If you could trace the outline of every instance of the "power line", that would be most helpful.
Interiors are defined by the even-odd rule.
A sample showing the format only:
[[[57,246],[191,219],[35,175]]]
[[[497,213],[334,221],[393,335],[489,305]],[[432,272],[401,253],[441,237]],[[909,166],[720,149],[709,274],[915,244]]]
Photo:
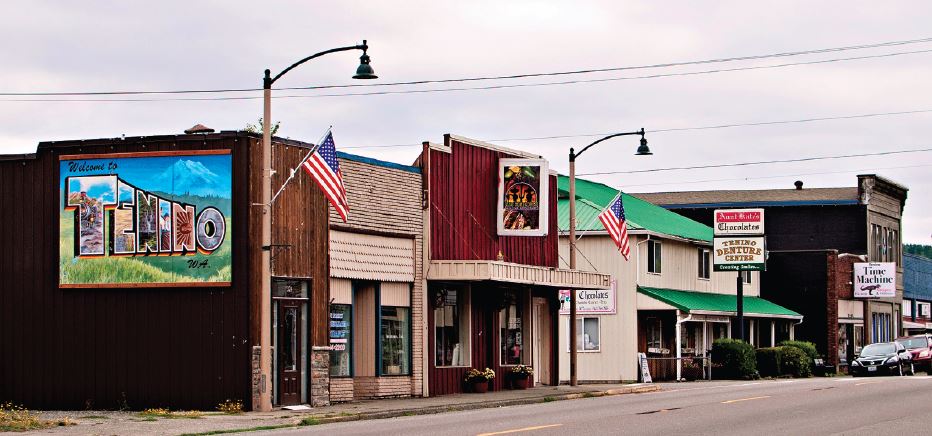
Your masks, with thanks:
[[[870,153],[852,154],[801,158],[778,160],[760,161],[733,163],[692,166],[676,167],[656,168],[640,170],[614,171],[604,172],[582,173],[577,175],[584,176],[619,174],[652,173],[665,171],[686,170],[718,168],[782,163],[803,162],[823,160],[840,159],[859,157],[877,156],[910,153],[916,153],[932,151],[932,148],[900,150]]]
[[[470,87],[438,88],[426,89],[318,94],[272,95],[274,99],[345,97],[384,95],[421,94],[443,92],[476,91],[565,85],[647,79],[715,74],[719,73],[771,69],[807,65],[823,64],[857,60],[875,59],[932,52],[932,49],[886,53],[881,54],[797,62],[758,66],[752,66],[672,73],[660,73],[647,75],[593,79],[583,79],[549,82],[493,85]],[[264,97],[258,96],[245,96],[241,97],[197,97],[175,98],[108,98],[70,99],[19,98],[0,99],[7,102],[157,102],[257,100]]]
[[[921,164],[900,166],[882,167],[875,167],[835,171],[788,174],[765,176],[731,178],[711,179],[671,182],[667,182],[640,184],[634,184],[622,185],[623,188],[666,185],[694,184],[701,183],[729,181],[752,180],[813,175],[845,174],[855,172],[900,169],[915,168],[932,167],[932,162],[925,164]],[[636,196],[636,192],[631,194]]]
[[[280,90],[309,90],[382,86],[393,86],[482,81],[491,80],[502,80],[612,72],[631,70],[665,68],[683,66],[754,60],[836,52],[906,45],[932,42],[932,37],[908,40],[890,41],[886,42],[788,52],[699,60],[674,62],[644,65],[574,70],[568,71],[461,78],[363,84],[332,85],[276,88]],[[261,88],[228,88],[222,89],[148,91],[95,91],[73,92],[0,92],[0,96],[83,96],[128,95],[185,94],[210,93],[232,93],[261,91]]]
[[[916,114],[932,113],[932,109],[921,109],[915,110],[847,115],[803,118],[799,119],[767,121],[743,123],[735,123],[690,127],[669,128],[646,130],[648,134],[671,132],[719,129],[744,127],[806,123],[838,120],[842,120]],[[483,141],[492,142],[528,141],[596,137],[606,136],[614,132],[597,133],[575,134],[530,137],[486,139]],[[340,147],[346,149],[379,148],[411,147],[423,145],[419,143],[397,144]]]

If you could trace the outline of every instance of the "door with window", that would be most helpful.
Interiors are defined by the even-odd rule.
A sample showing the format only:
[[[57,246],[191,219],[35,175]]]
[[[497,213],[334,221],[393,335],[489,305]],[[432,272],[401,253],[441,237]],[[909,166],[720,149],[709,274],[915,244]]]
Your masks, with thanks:
[[[278,304],[277,335],[277,350],[279,401],[281,405],[293,405],[301,403],[301,370],[302,342],[300,321],[303,301],[289,300],[279,300]]]

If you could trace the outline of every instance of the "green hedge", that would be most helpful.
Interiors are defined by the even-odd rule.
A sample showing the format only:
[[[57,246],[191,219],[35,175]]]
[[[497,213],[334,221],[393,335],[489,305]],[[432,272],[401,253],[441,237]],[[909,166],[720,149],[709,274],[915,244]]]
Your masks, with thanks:
[[[782,375],[781,355],[782,347],[774,347],[770,348],[761,348],[756,350],[756,361],[759,374],[763,377],[774,377]]]
[[[820,357],[816,347],[814,343],[806,341],[794,341],[788,340],[780,343],[779,346],[786,346],[793,347],[797,348],[801,350],[812,360],[819,359]]]
[[[780,352],[778,358],[780,361],[783,375],[789,375],[798,378],[810,377],[812,372],[812,359],[801,348],[789,345],[779,347]]]
[[[756,354],[753,347],[749,344],[743,341],[725,338],[715,340],[712,347],[711,356],[714,370],[713,374],[715,378],[724,379],[752,379],[757,377],[756,358]]]

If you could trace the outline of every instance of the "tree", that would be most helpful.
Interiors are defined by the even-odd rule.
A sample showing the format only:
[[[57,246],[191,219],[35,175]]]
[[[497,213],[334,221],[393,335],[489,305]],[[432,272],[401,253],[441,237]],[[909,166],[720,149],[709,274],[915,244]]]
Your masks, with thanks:
[[[914,244],[904,244],[904,252],[906,253],[919,255],[928,258],[932,259],[932,246],[928,245]]]
[[[256,124],[247,124],[244,130],[251,133],[262,134],[263,121],[263,117],[259,117]],[[271,127],[271,135],[276,135],[279,130],[280,126],[280,121],[276,121]]]

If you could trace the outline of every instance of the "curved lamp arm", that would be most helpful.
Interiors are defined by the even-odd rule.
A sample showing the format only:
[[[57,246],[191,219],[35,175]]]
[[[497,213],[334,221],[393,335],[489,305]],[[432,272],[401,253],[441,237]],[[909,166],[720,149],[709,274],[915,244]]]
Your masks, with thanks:
[[[644,127],[638,131],[621,133],[618,133],[606,136],[591,143],[585,147],[577,153],[574,153],[572,147],[570,154],[570,161],[574,161],[576,157],[577,157],[590,148],[595,145],[606,140],[616,137],[620,136],[635,135],[641,135],[643,139],[645,135]]]
[[[270,75],[270,69],[265,69],[264,89],[271,89],[271,85],[285,74],[296,67],[310,60],[328,54],[336,52],[352,50],[362,50],[365,54],[368,48],[367,41],[364,39],[363,44],[359,45],[349,46],[330,49],[311,55],[296,62],[279,73],[273,78]]]

